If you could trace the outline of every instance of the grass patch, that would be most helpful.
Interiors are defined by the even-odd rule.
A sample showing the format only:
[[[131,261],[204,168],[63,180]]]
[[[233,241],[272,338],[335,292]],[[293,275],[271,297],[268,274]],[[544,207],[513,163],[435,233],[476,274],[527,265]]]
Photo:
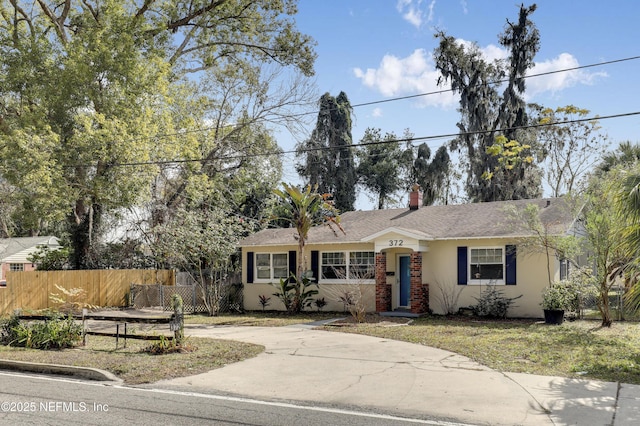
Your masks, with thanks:
[[[278,311],[270,311],[260,312],[249,312],[242,314],[221,314],[217,316],[195,315],[185,315],[185,324],[225,325],[244,326],[278,327],[304,323],[308,323],[323,320],[350,316],[350,313],[312,312],[304,312],[294,315]]]
[[[640,384],[640,324],[631,322],[615,322],[611,328],[601,328],[598,321],[581,321],[567,322],[559,326],[550,326],[536,320],[486,320],[458,317],[427,317],[415,319],[405,326],[406,319],[381,317],[377,315],[368,315],[364,324],[354,324],[348,313],[304,312],[298,315],[273,312],[252,312],[244,314],[212,316],[185,315],[185,324],[225,325],[275,327],[344,317],[346,320],[323,329],[382,337],[435,347],[460,354],[498,371],[581,378],[636,384]],[[187,344],[198,349],[193,352],[152,355],[143,351],[152,342],[128,339],[126,349],[121,347],[116,350],[114,338],[89,336],[88,347],[50,351],[34,350],[0,346],[0,358],[36,362],[95,367],[107,370],[120,377],[128,384],[138,384],[201,373],[255,356],[264,349],[260,346],[231,341],[188,337]]]
[[[58,350],[43,350],[9,347],[0,345],[0,358],[28,362],[47,363],[98,368],[109,371],[119,377],[127,384],[141,384],[202,373],[211,370],[258,355],[264,348],[258,345],[224,340],[188,337],[186,342],[196,350],[190,352],[153,355],[144,351],[152,342],[131,339],[127,340],[127,347],[123,348],[121,342],[118,349],[115,349],[115,338],[89,335],[87,346]]]
[[[330,330],[362,334],[398,340],[435,347],[460,354],[498,371],[560,376],[573,378],[577,377],[607,381],[640,384],[640,323],[615,322],[611,328],[601,328],[597,321],[583,321],[567,322],[559,326],[550,326],[535,320],[520,320],[488,321],[472,319],[427,317],[417,319],[404,327],[389,327],[374,323],[351,325],[347,327],[324,327]]]

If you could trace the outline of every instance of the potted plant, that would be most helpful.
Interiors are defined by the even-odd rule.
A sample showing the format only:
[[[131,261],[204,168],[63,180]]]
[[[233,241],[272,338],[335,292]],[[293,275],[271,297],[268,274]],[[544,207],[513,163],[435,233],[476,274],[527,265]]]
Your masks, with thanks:
[[[561,282],[556,282],[545,288],[542,294],[542,302],[541,304],[544,312],[545,322],[548,324],[563,324],[565,310],[570,309],[575,300],[576,296],[574,289],[568,284]]]

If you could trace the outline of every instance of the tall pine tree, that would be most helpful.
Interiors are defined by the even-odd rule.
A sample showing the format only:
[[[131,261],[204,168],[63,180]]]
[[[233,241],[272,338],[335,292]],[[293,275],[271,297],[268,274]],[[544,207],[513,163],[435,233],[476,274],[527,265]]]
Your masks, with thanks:
[[[458,125],[461,134],[452,142],[452,148],[461,149],[468,161],[468,171],[466,188],[469,198],[474,202],[534,198],[541,195],[541,174],[539,168],[525,163],[521,168],[505,173],[494,173],[499,164],[498,158],[487,152],[487,148],[493,146],[497,137],[502,135],[509,140],[517,140],[523,145],[535,146],[535,136],[532,131],[522,130],[530,121],[526,111],[526,103],[524,99],[526,71],[534,65],[533,59],[539,48],[539,32],[529,17],[536,9],[536,5],[528,7],[521,6],[517,23],[508,21],[504,31],[499,38],[499,42],[510,53],[505,61],[488,62],[475,44],[469,47],[460,43],[453,37],[441,32],[436,35],[440,43],[434,54],[435,63],[443,78],[442,82],[450,82],[452,89],[460,95],[460,110],[462,117]],[[487,173],[492,173],[492,179],[486,179]]]
[[[297,146],[297,153],[301,159],[296,168],[301,177],[305,180],[305,184],[318,185],[318,193],[332,193],[336,208],[340,211],[349,211],[354,210],[356,195],[357,176],[352,147],[351,121],[352,108],[346,94],[342,91],[336,98],[326,92],[320,99],[320,105],[316,126],[309,139]]]

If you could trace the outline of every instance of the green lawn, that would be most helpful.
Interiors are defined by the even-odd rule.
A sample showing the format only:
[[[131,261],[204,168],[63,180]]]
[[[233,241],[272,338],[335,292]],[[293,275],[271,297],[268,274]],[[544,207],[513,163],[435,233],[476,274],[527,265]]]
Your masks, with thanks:
[[[369,314],[366,324],[343,323],[340,327],[326,325],[325,330],[371,335],[426,345],[458,353],[499,371],[561,376],[640,384],[640,322],[615,322],[611,328],[601,328],[599,320],[566,321],[560,326],[547,325],[538,320],[486,320],[464,317],[426,317],[413,320],[394,320],[410,323],[405,326],[387,323],[391,319]],[[186,323],[203,323],[225,325],[281,326],[324,319],[350,316],[343,313],[324,313],[310,312],[295,316],[274,312],[253,312],[242,315],[223,315],[215,317],[192,316],[187,318]]]
[[[586,378],[609,381],[640,384],[640,324],[635,322],[615,322],[611,328],[601,328],[599,321],[579,321],[567,322],[559,326],[550,326],[541,321],[529,320],[490,321],[458,317],[446,318],[429,317],[417,319],[405,326],[386,327],[380,324],[372,323],[342,327],[325,327],[325,329],[376,336],[431,346],[458,353],[499,371]]]
[[[615,322],[611,328],[601,328],[598,321],[572,321],[559,326],[550,326],[536,320],[518,320],[492,321],[461,317],[428,317],[411,320],[382,318],[376,315],[369,315],[365,324],[357,324],[347,321],[338,326],[324,326],[325,330],[371,335],[431,346],[458,353],[499,371],[575,377],[627,383],[640,384],[640,322]],[[204,339],[189,338],[190,345],[197,349],[188,353],[177,353],[166,355],[150,355],[143,350],[150,343],[129,340],[127,347],[116,349],[112,338],[90,337],[88,347],[55,351],[30,350],[0,346],[0,358],[103,368],[112,372],[131,384],[150,382],[166,378],[195,374],[254,356],[262,351],[262,347],[242,343]],[[252,312],[240,315],[200,316],[186,316],[185,323],[192,324],[259,326],[281,326],[349,316],[343,313],[326,313],[310,312],[294,316],[273,312]]]

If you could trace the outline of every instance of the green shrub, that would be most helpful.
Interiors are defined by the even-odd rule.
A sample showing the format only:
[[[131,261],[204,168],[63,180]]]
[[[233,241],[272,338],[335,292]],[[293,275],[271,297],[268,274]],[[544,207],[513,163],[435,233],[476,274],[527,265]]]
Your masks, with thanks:
[[[185,353],[194,352],[198,348],[188,343],[188,337],[183,338],[182,342],[179,343],[174,339],[169,338],[163,335],[160,335],[158,340],[144,349],[144,352],[154,355],[162,355],[176,353]]]
[[[319,293],[318,289],[318,284],[313,281],[313,276],[311,271],[307,271],[299,278],[292,274],[289,279],[285,279],[281,278],[279,283],[273,285],[278,291],[272,295],[280,299],[284,305],[287,312],[291,314],[295,314],[299,313],[305,308],[311,306],[314,301],[313,297]]]
[[[62,317],[58,315],[53,315],[45,321],[39,321],[30,323],[19,320],[17,316],[13,316],[3,323],[2,328],[2,343],[7,345],[46,350],[51,349],[59,349],[72,347],[78,344],[82,337],[82,326],[74,321],[73,317]]]
[[[481,293],[479,298],[475,299],[479,302],[474,306],[472,307],[474,315],[483,317],[498,318],[506,318],[508,310],[514,303],[514,301],[522,296],[522,295],[512,298],[504,296],[503,291],[497,289],[495,285],[490,285]]]
[[[20,320],[17,315],[13,315],[7,318],[0,318],[0,344],[5,345],[9,345],[16,340],[17,336],[15,329],[19,326]]]

